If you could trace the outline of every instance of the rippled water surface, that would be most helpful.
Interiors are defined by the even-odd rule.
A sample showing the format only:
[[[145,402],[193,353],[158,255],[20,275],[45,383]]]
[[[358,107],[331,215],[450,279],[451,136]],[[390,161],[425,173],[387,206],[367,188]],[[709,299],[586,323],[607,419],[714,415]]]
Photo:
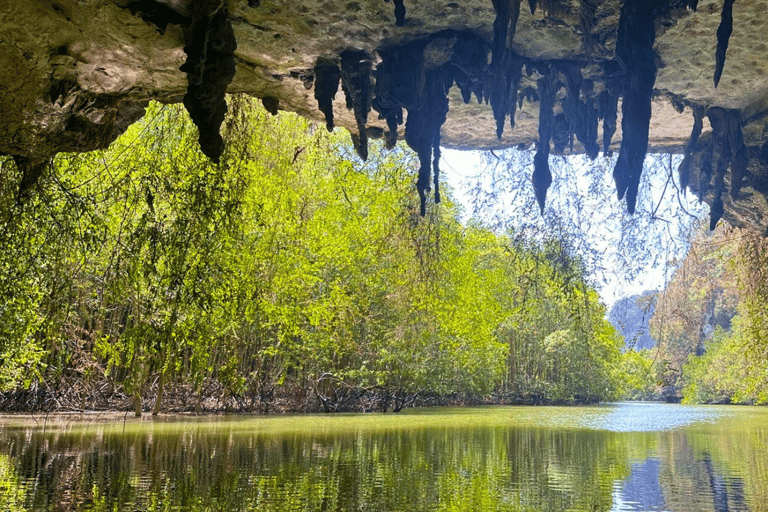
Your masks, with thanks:
[[[226,511],[255,510],[357,510],[686,511],[768,511],[768,408],[704,407],[656,404],[617,404],[595,407],[508,407],[425,409],[389,414],[270,417],[177,417],[134,419],[126,416],[0,417],[0,510],[197,510]]]

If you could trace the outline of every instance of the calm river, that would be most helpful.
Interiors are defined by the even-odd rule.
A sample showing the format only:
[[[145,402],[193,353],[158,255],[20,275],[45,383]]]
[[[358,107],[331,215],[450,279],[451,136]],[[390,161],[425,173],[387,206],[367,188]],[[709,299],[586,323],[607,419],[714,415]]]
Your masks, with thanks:
[[[134,419],[129,416],[0,416],[0,510],[185,510],[196,511],[287,510],[398,511],[432,510],[611,511],[768,511],[768,408],[707,407],[654,404],[619,404],[591,407],[498,407],[407,410],[398,414],[339,415],[272,417],[177,417]]]

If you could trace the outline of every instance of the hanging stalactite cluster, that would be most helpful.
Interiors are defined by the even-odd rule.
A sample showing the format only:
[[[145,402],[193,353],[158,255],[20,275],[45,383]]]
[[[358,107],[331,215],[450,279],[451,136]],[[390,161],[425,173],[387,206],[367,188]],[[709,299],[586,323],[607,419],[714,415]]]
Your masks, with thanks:
[[[439,186],[440,132],[448,111],[448,91],[455,82],[468,102],[474,92],[480,102],[485,95],[484,84],[487,50],[486,44],[476,37],[447,30],[430,38],[388,50],[381,50],[379,54],[382,60],[373,72],[372,55],[360,50],[350,49],[342,51],[337,62],[330,59],[320,59],[315,67],[315,94],[320,110],[324,113],[328,129],[333,129],[332,101],[340,83],[345,94],[347,108],[353,109],[358,129],[353,138],[358,153],[364,160],[368,153],[367,116],[372,107],[387,123],[388,131],[385,135],[389,147],[393,147],[398,138],[398,127],[403,124],[407,112],[405,141],[419,155],[420,165],[417,188],[421,198],[420,212],[424,216],[426,209],[426,194],[431,191],[430,177],[435,189],[434,201],[440,202]]]
[[[573,150],[574,137],[592,160],[599,155],[598,126],[602,120],[602,151],[608,155],[617,125],[620,98],[622,107],[622,142],[613,174],[619,199],[626,198],[628,212],[634,213],[649,136],[652,101],[657,68],[654,48],[657,23],[675,9],[697,9],[698,0],[624,0],[620,10],[614,58],[588,61],[530,61],[512,50],[523,0],[491,0],[496,15],[491,45],[475,34],[448,30],[402,45],[378,49],[379,63],[370,52],[348,47],[337,55],[318,58],[314,69],[295,73],[308,89],[314,87],[314,95],[329,131],[334,129],[333,102],[341,85],[348,109],[353,111],[358,130],[351,135],[357,152],[363,160],[368,157],[368,137],[384,135],[389,149],[397,143],[399,128],[405,121],[405,141],[419,156],[420,164],[416,186],[421,199],[420,213],[425,215],[428,192],[435,188],[434,202],[439,202],[439,170],[441,129],[449,110],[448,91],[456,83],[466,104],[474,94],[478,102],[491,103],[498,139],[502,138],[508,118],[510,130],[514,129],[516,111],[526,101],[539,103],[539,128],[532,180],[536,198],[543,214],[552,177],[548,162],[552,145],[556,153]],[[225,0],[192,0],[183,16],[150,0],[138,0],[128,5],[131,12],[158,26],[161,32],[170,24],[183,24],[187,59],[180,69],[187,74],[188,88],[183,102],[199,130],[201,150],[217,163],[225,145],[218,131],[227,109],[224,94],[235,73],[234,52],[237,46]],[[698,173],[700,198],[710,186],[715,191],[712,209],[712,227],[722,215],[726,171],[731,169],[731,198],[736,199],[748,164],[738,111],[685,103],[693,109],[694,127],[679,171],[682,188],[688,187],[693,168]],[[540,10],[550,19],[576,19],[586,51],[605,43],[605,35],[593,34],[602,0],[527,0],[532,15]],[[734,0],[723,0],[715,58],[714,85],[719,84],[732,31]],[[703,156],[697,150],[705,115],[714,130]],[[393,0],[396,26],[405,25],[405,0]],[[388,131],[366,126],[371,108],[387,123]],[[269,96],[262,98],[269,113],[278,113],[279,99]],[[258,7],[261,2],[248,0],[249,7]],[[582,72],[591,63],[592,68],[586,77]]]
[[[710,229],[713,230],[724,214],[724,196],[727,191],[733,201],[737,199],[748,172],[747,168],[749,161],[748,150],[743,138],[740,111],[718,107],[710,107],[706,109],[698,105],[692,105],[694,124],[690,140],[685,152],[685,156],[678,169],[681,187],[685,188],[691,185],[697,190],[699,201],[703,201],[709,191],[713,191],[713,199],[710,211]],[[705,114],[713,130],[708,138],[699,145],[703,121]],[[730,181],[730,188],[726,187],[726,176]],[[694,183],[690,183],[692,175],[697,178]]]
[[[420,165],[416,186],[421,199],[420,214],[425,215],[427,196],[434,184],[436,203],[440,201],[439,185],[440,133],[449,109],[448,90],[456,83],[466,104],[474,93],[479,102],[491,103],[498,139],[502,137],[508,117],[510,129],[514,129],[516,111],[524,101],[539,102],[539,138],[532,177],[536,198],[543,213],[552,176],[549,167],[550,144],[560,154],[568,147],[573,152],[574,136],[592,160],[599,155],[598,126],[602,120],[602,151],[608,154],[618,118],[618,101],[622,99],[622,140],[614,175],[619,199],[626,197],[628,212],[634,213],[647,146],[656,71],[655,39],[656,19],[674,8],[696,8],[698,0],[625,0],[620,11],[615,58],[601,61],[602,73],[583,76],[584,61],[529,61],[511,50],[523,0],[491,0],[496,13],[491,46],[476,35],[449,30],[399,46],[378,49],[379,63],[374,66],[374,56],[366,51],[349,47],[335,56],[318,58],[316,65],[299,76],[308,88],[314,87],[314,95],[329,131],[334,129],[333,102],[341,85],[348,109],[353,110],[357,128],[352,138],[360,158],[368,158],[368,116],[372,107],[387,124],[386,145],[392,148],[398,139],[399,126],[405,121],[405,141],[418,154]],[[226,7],[220,0],[194,0],[184,27],[187,59],[181,70],[187,73],[189,85],[183,102],[200,131],[201,150],[216,162],[224,148],[219,129],[227,108],[223,93],[234,76],[234,54],[236,43]],[[711,108],[707,113],[714,130],[708,166],[714,166],[716,197],[712,217],[721,215],[724,168],[731,164],[733,175],[731,194],[735,197],[747,164],[737,114]],[[591,33],[599,1],[527,0],[532,14],[541,9],[548,17],[579,16],[585,48],[594,43]],[[732,0],[724,0],[716,54],[715,85],[721,76],[732,25]],[[702,124],[703,107],[694,106],[694,129],[680,170],[681,182],[686,186]],[[397,26],[405,23],[404,0],[393,0]],[[277,99],[265,98],[265,106],[274,114],[278,109]]]
[[[359,135],[355,141],[355,147],[358,154],[364,161],[368,158],[368,139],[366,129],[367,121],[373,95],[372,58],[369,53],[361,50],[343,50],[340,56],[342,88],[345,94],[347,108],[353,110]]]
[[[580,65],[561,61],[533,62],[518,55],[509,48],[520,2],[513,0],[511,10],[495,27],[498,40],[490,47],[481,39],[471,34],[447,31],[405,45],[378,50],[380,61],[374,70],[371,55],[359,50],[345,50],[336,58],[320,58],[314,68],[314,93],[329,130],[333,129],[333,100],[341,83],[348,109],[354,110],[357,126],[353,139],[359,156],[367,157],[367,109],[372,107],[387,124],[386,141],[390,148],[397,142],[399,126],[405,121],[405,141],[419,156],[420,164],[417,186],[421,199],[420,213],[425,214],[427,193],[435,188],[434,202],[439,202],[439,184],[440,132],[449,108],[448,91],[455,83],[460,90],[464,102],[468,103],[474,94],[477,101],[491,104],[497,124],[497,135],[501,138],[507,119],[513,130],[515,111],[526,101],[540,103],[540,139],[534,178],[537,197],[543,210],[547,190],[552,181],[548,160],[550,141],[554,142],[556,151],[562,152],[568,144],[573,149],[574,136],[592,159],[599,153],[598,124],[601,119],[608,139],[604,143],[607,150],[616,124],[617,96],[615,87],[597,93],[594,80],[583,78]],[[492,57],[491,63],[487,64],[489,49]],[[524,77],[529,85],[521,86]],[[558,99],[561,89],[566,93]]]

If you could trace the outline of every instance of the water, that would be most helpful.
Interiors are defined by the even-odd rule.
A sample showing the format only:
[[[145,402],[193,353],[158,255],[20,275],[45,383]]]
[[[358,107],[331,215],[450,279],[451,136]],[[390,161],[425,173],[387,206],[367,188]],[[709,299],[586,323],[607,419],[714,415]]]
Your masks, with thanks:
[[[122,415],[54,417],[0,417],[0,510],[188,510],[192,511],[289,510],[367,510],[664,511],[768,511],[768,408],[702,407],[656,404],[618,404],[598,407],[502,407],[410,410],[397,414],[342,415],[272,417],[180,417],[138,420]]]

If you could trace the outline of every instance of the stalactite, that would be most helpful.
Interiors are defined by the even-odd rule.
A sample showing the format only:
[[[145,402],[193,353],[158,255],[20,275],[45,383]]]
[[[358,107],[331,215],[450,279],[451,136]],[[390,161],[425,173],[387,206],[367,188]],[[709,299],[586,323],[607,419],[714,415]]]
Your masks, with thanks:
[[[388,126],[387,141],[397,141],[398,126],[404,122],[403,109],[414,104],[419,84],[417,79],[422,66],[422,55],[425,44],[421,43],[398,48],[390,52],[380,52],[383,61],[377,66],[376,81],[372,105],[386,121]]]
[[[491,72],[494,73],[490,87],[489,96],[496,123],[496,130],[497,138],[500,140],[503,134],[506,119],[509,115],[510,123],[510,130],[514,129],[515,123],[515,116],[519,83],[522,75],[522,61],[509,54],[505,60],[506,64]]]
[[[475,94],[478,103],[482,103],[483,97],[483,91],[487,77],[487,59],[488,49],[485,43],[473,37],[469,37],[463,34],[456,33],[456,42],[453,46],[453,56],[450,61],[455,70],[454,77],[456,84],[460,89],[465,103],[469,103],[472,94]]]
[[[368,141],[366,129],[368,114],[370,110],[373,93],[371,56],[368,52],[360,50],[343,50],[341,54],[341,81],[346,96],[347,108],[352,108],[355,116],[359,137],[356,149],[361,159],[366,160],[368,155]]]
[[[614,170],[614,174],[619,200],[626,196],[628,213],[634,213],[639,184],[642,172],[645,155],[647,151],[653,90],[657,71],[653,47],[655,39],[655,30],[653,10],[657,2],[649,2],[645,0],[626,0],[621,9],[616,47],[616,54],[626,74],[624,85],[622,109],[622,140],[619,156]]]
[[[582,79],[580,67],[576,64],[560,63],[558,69],[564,79],[566,94],[562,101],[562,105],[563,111],[568,122],[568,142],[571,153],[573,150],[573,136],[577,130],[577,125],[581,122],[580,115],[580,94]]]
[[[583,95],[585,99],[579,102],[579,111],[578,122],[576,126],[576,137],[582,144],[588,157],[593,160],[598,156],[600,147],[597,141],[598,115],[598,109],[591,95],[593,91],[593,82],[590,80],[584,80],[582,84]]]
[[[325,117],[327,130],[330,132],[334,130],[333,101],[338,91],[341,77],[341,72],[338,66],[335,62],[325,59],[318,58],[314,71],[315,80],[314,81],[314,96],[318,103],[318,107]]]
[[[403,26],[405,22],[405,18],[406,10],[403,0],[393,0],[395,8],[396,26]]]
[[[420,213],[423,217],[426,212],[426,195],[430,190],[430,175],[434,176],[433,181],[437,184],[439,178],[440,130],[445,121],[449,107],[447,95],[446,78],[445,74],[451,71],[444,65],[437,69],[426,73],[419,101],[408,109],[408,115],[406,125],[406,143],[417,152],[420,162],[417,184],[417,188],[420,198]],[[435,203],[440,201],[439,188],[435,189]]]
[[[510,125],[513,129],[518,84],[522,73],[522,62],[514,56],[508,48],[509,41],[514,39],[520,11],[521,0],[492,0],[496,15],[494,23],[494,36],[492,46],[492,61],[490,69],[489,89],[489,97],[497,127],[496,131],[499,141],[503,133],[506,116],[511,115]]]
[[[493,27],[492,58],[492,68],[499,67],[503,65],[508,46],[508,41],[513,40],[516,32],[517,21],[519,17],[521,0],[492,0],[496,16]]]
[[[723,70],[726,58],[726,54],[732,32],[732,26],[733,22],[732,13],[734,0],[724,0],[721,16],[721,22],[717,31],[717,45],[715,59],[714,86],[717,87],[719,83]]]
[[[714,175],[715,199],[710,210],[710,229],[714,229],[724,212],[722,196],[725,192],[725,176],[730,166],[731,172],[731,198],[736,199],[744,177],[748,160],[746,147],[743,140],[740,114],[738,110],[732,110],[719,107],[710,107],[707,111],[707,116],[712,127],[712,137],[708,151],[709,157],[700,172],[707,175],[707,183],[710,176]]]
[[[717,224],[724,214],[724,206],[722,197],[725,189],[724,178],[727,171],[727,164],[732,155],[727,141],[721,136],[714,136],[715,132],[721,130],[722,126],[717,129],[713,125],[713,158],[711,162],[715,180],[714,186],[715,190],[714,194],[715,198],[710,208],[710,231],[714,230]],[[712,125],[714,118],[720,118],[713,115],[714,110],[707,113]],[[723,119],[718,119],[717,123],[724,121]]]
[[[440,203],[439,180],[439,171],[441,128],[445,121],[449,107],[448,92],[454,81],[462,89],[465,100],[469,96],[467,91],[476,93],[482,100],[482,92],[488,72],[487,64],[488,48],[486,43],[471,34],[444,31],[430,38],[415,41],[399,47],[379,50],[381,61],[376,67],[374,93],[371,105],[388,124],[387,144],[396,142],[398,126],[403,123],[403,108],[408,112],[405,130],[405,142],[417,153],[420,163],[416,186],[420,196],[420,213],[425,216],[427,195],[431,191],[430,176],[435,189],[434,202]]]
[[[547,191],[552,182],[552,178],[548,160],[550,149],[550,141],[554,132],[554,120],[555,88],[551,77],[539,78],[537,83],[540,100],[539,127],[539,140],[537,146],[537,151],[534,157],[534,171],[532,177],[535,196],[543,215]]]
[[[731,185],[730,194],[732,199],[736,200],[743,184],[743,181],[747,172],[747,167],[749,160],[747,152],[747,148],[744,142],[741,127],[740,115],[738,111],[732,111],[733,113],[731,120],[729,135],[731,147],[734,152],[731,164]]]
[[[724,178],[727,171],[728,165],[732,157],[732,152],[729,140],[725,132],[728,128],[729,121],[727,112],[723,109],[714,107],[708,110],[707,117],[709,118],[712,129],[713,158],[711,162],[712,166],[712,174],[714,174],[715,200],[710,211],[712,230],[722,214],[722,207],[719,214],[714,206],[718,202],[722,203],[722,195],[725,189]]]
[[[219,131],[227,110],[225,93],[235,74],[234,52],[237,47],[234,33],[226,6],[207,0],[198,0],[191,5],[191,22],[184,26],[185,45],[184,50],[187,55],[187,61],[179,69],[187,74],[188,86],[183,102],[199,132],[199,142],[202,152],[217,164],[224,149],[224,143]]]
[[[703,203],[705,194],[709,187],[709,183],[711,174],[714,145],[710,142],[705,150],[699,174],[699,191],[698,198],[699,204]]]
[[[394,6],[394,10],[396,21],[396,26],[404,26],[405,22],[406,9],[404,5],[404,0],[393,0]],[[391,0],[385,0],[387,3]]]
[[[603,121],[603,151],[606,155],[610,155],[610,145],[617,126],[618,108],[618,102],[621,91],[621,83],[616,75],[619,73],[619,64],[615,61],[610,61],[604,64],[604,69],[607,77],[605,84],[606,88],[600,95],[598,99],[598,119]]]
[[[277,115],[279,108],[279,99],[275,97],[271,96],[267,96],[262,99],[262,103],[265,109],[272,115]]]
[[[403,123],[403,107],[413,104],[417,87],[416,79],[418,71],[421,67],[421,58],[425,43],[421,42],[387,51],[383,50],[379,52],[383,61],[377,65],[375,77],[374,95],[372,106],[387,123],[388,129],[386,136],[386,143],[388,148],[394,147],[398,138],[398,126]]]
[[[692,106],[693,112],[694,122],[690,138],[685,151],[683,160],[678,169],[681,190],[685,191],[689,184],[690,168],[694,151],[703,127],[703,123],[704,107],[696,105]]]

